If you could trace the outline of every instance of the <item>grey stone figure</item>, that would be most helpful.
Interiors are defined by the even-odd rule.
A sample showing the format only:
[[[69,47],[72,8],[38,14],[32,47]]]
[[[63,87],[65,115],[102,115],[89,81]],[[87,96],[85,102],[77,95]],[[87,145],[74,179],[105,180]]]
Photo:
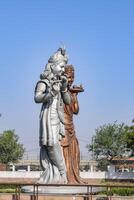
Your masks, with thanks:
[[[37,83],[35,90],[35,94],[34,99],[36,103],[42,103],[42,106],[40,114],[40,128],[39,132],[40,136],[39,135],[40,145],[40,161],[41,167],[43,171],[39,180],[38,183],[67,183],[66,172],[66,168],[63,154],[60,142],[65,133],[64,126],[64,117],[63,104],[70,104],[71,99],[67,88],[67,79],[64,73],[64,68],[68,60],[65,49],[59,48],[56,53],[51,56],[46,65],[45,69],[41,75],[40,74],[40,79]]]

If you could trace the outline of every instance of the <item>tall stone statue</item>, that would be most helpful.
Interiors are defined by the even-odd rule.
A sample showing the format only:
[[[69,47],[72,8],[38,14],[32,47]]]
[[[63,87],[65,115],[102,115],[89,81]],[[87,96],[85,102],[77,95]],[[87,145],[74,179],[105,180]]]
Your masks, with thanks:
[[[67,183],[66,172],[65,159],[64,161],[63,151],[61,147],[60,140],[65,136],[64,121],[64,117],[63,104],[69,105],[71,100],[67,85],[68,85],[67,79],[64,73],[65,67],[68,60],[65,49],[59,48],[56,53],[51,56],[46,65],[45,69],[41,75],[40,74],[40,79],[37,83],[35,90],[35,94],[34,98],[36,103],[41,103],[42,105],[40,116],[40,131],[39,129],[40,137],[40,162],[43,172],[40,178],[39,183]]]
[[[67,178],[69,183],[84,183],[84,181],[80,178],[79,173],[80,155],[79,145],[74,128],[73,117],[74,114],[78,114],[79,110],[79,106],[77,97],[78,93],[84,91],[81,85],[80,87],[74,86],[72,88],[72,84],[74,80],[74,67],[71,65],[67,65],[65,68],[65,72],[68,79],[68,87],[71,98],[71,102],[69,105],[65,104],[64,107],[65,128],[65,138],[62,139],[61,144],[63,148],[63,151],[66,165],[67,171]]]

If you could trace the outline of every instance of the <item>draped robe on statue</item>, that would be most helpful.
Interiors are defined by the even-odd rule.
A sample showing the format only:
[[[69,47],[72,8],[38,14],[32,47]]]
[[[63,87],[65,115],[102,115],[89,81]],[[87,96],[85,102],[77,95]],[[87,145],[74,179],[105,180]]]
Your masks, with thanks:
[[[71,97],[71,101],[70,105],[64,105],[64,109],[65,127],[65,138],[62,139],[61,144],[63,148],[63,153],[64,155],[67,172],[67,178],[69,183],[83,183],[83,180],[80,178],[79,173],[80,155],[80,153],[78,141],[75,133],[73,119],[73,114],[77,114],[79,109],[78,104],[77,98],[77,94],[74,95],[74,94],[70,92]]]
[[[45,101],[42,105],[42,107],[40,115],[40,146],[40,163],[43,171],[40,178],[39,183],[62,183],[62,175],[66,176],[66,170],[64,158],[62,149],[59,141],[61,140],[65,133],[63,121],[64,120],[63,111],[63,100],[65,104],[69,102],[69,97],[67,93],[62,94],[58,92],[58,94],[51,98],[50,98],[48,102]],[[49,81],[47,80],[42,80],[37,83],[37,85],[35,91],[35,100],[38,101],[42,101],[43,98],[44,100],[44,93],[49,94]]]

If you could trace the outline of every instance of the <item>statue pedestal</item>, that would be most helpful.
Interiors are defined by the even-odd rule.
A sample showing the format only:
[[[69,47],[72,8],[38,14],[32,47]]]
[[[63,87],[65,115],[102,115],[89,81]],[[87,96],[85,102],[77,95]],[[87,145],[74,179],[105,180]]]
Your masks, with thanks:
[[[54,184],[56,185],[43,185],[27,186],[23,186],[21,190],[26,193],[40,194],[49,195],[75,195],[80,194],[78,195],[82,194],[81,195],[87,194],[94,193],[101,191],[102,189],[101,187],[97,188],[98,187],[93,187],[91,188],[90,186],[86,185],[64,185],[56,184],[58,185]]]

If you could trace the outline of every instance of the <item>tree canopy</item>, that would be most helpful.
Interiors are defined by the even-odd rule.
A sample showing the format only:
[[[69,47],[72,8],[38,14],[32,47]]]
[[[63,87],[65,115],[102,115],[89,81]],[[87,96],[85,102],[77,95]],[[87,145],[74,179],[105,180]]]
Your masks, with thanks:
[[[89,152],[93,152],[94,158],[96,160],[98,160],[98,168],[102,170],[105,170],[107,166],[111,161],[114,158],[123,156],[126,150],[125,135],[126,130],[125,129],[125,125],[123,124],[117,124],[116,122],[111,124],[106,124],[96,129],[96,133],[95,136],[93,136],[91,144],[87,145],[88,150]]]
[[[20,159],[21,159],[24,153],[24,149],[23,144],[19,143],[19,139],[18,135],[16,135],[14,130],[6,130],[8,131],[4,131],[1,135],[0,133],[0,162],[4,164],[9,164],[11,162],[15,163],[16,162]]]
[[[128,149],[131,153],[131,156],[134,156],[134,125],[133,125],[129,126],[126,126],[126,144]],[[134,124],[134,120],[133,118],[132,123]]]

